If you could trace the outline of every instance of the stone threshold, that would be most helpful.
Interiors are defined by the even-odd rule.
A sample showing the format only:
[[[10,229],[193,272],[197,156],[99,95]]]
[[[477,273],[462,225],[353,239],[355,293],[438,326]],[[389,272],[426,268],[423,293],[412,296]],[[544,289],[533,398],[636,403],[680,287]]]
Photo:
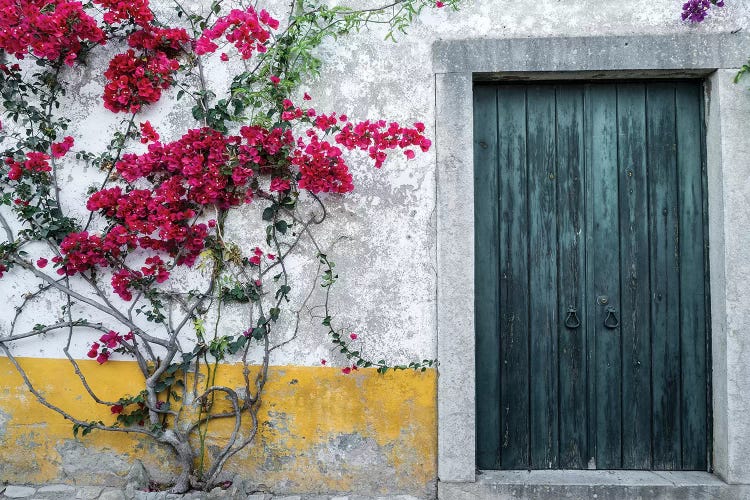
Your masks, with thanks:
[[[706,472],[567,470],[539,470],[535,471],[478,471],[475,482],[439,482],[438,495],[439,500],[512,499],[535,499],[544,500],[573,499],[620,500],[624,499],[655,500],[744,500],[750,498],[750,485],[729,485],[716,476]]]

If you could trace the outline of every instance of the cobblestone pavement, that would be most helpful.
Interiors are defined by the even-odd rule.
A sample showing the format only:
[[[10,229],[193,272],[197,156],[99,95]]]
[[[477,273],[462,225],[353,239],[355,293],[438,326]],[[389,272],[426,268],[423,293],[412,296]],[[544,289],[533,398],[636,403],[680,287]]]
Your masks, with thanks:
[[[0,485],[0,498],[35,500],[206,500],[425,500],[409,495],[376,495],[370,496],[364,495],[276,495],[265,493],[248,493],[235,486],[231,486],[226,489],[216,488],[210,492],[191,492],[183,495],[169,494],[165,492],[148,492],[139,490],[130,485],[124,488],[116,488],[97,486],[74,486],[63,484],[51,484],[47,485]]]

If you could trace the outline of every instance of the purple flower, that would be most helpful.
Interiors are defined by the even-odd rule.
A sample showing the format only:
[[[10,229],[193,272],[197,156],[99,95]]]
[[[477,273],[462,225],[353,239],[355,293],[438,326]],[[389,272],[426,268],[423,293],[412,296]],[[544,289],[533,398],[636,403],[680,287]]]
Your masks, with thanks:
[[[711,5],[715,5],[718,7],[724,7],[724,0],[688,0],[683,6],[682,19],[687,20],[694,23],[698,23],[704,20]]]

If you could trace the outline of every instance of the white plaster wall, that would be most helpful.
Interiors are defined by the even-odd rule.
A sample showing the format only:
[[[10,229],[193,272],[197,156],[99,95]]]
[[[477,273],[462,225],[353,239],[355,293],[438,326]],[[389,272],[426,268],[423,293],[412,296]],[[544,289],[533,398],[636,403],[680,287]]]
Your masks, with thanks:
[[[434,139],[435,89],[431,58],[432,43],[438,39],[540,37],[618,34],[664,34],[690,31],[719,32],[747,29],[750,22],[750,0],[728,0],[725,9],[714,8],[704,24],[692,27],[680,21],[681,0],[660,0],[649,2],[542,0],[535,2],[512,2],[504,0],[465,1],[459,13],[443,9],[426,12],[396,45],[384,40],[385,30],[376,27],[325,45],[320,52],[325,64],[321,75],[301,88],[313,95],[312,105],[320,111],[336,111],[348,114],[352,119],[381,118],[408,123],[423,121]],[[346,197],[326,196],[331,215],[317,234],[336,264],[341,279],[334,290],[333,308],[339,324],[360,335],[363,353],[373,358],[401,362],[436,356],[436,159],[434,150],[409,162],[396,152],[380,171],[371,167],[366,158],[351,161],[356,190]],[[101,102],[103,71],[110,55],[97,50],[88,67],[67,70],[65,77],[74,83],[65,108],[76,123],[71,131],[78,148],[99,151],[122,116],[105,111]],[[273,354],[272,364],[319,365],[321,357],[340,363],[326,339],[319,318],[310,318],[320,310],[304,313],[298,338]],[[138,119],[151,121],[165,140],[178,138],[185,129],[196,126],[183,104],[175,105],[173,90],[158,104],[146,109]],[[85,217],[85,190],[101,175],[72,161],[63,165],[63,194],[76,216]],[[264,241],[264,226],[256,210],[247,206],[232,224],[234,236],[247,250]],[[33,285],[10,274],[0,282],[0,328],[7,328],[14,304]],[[60,357],[64,337],[58,334],[42,341],[18,342],[14,347],[19,356]],[[297,258],[292,263],[299,285],[293,289],[299,302],[312,282],[315,259]],[[28,324],[52,322],[60,309],[53,294],[35,305]],[[226,314],[225,333],[237,333],[246,327],[243,314]],[[84,358],[88,345],[98,334],[76,336],[71,351]],[[208,72],[213,82],[225,83],[227,65],[211,64]],[[265,3],[277,16],[283,17],[284,2],[274,0]],[[313,258],[315,252],[305,244],[300,251]],[[321,295],[315,294],[308,305],[320,305]],[[461,267],[463,256],[457,251],[454,265]],[[466,161],[470,161],[472,151],[466,151]]]

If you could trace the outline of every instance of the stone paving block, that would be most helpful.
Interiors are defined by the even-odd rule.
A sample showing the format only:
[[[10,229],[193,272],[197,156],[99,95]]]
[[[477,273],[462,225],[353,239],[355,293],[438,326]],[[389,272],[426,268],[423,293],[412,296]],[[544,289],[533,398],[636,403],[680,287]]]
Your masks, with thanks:
[[[167,494],[167,499],[171,499],[174,495],[174,498],[179,498],[183,500],[205,500],[208,496],[203,492],[190,492],[183,495],[176,494],[176,495],[172,494]]]
[[[53,484],[41,487],[36,491],[40,494],[51,493],[69,493],[75,491],[76,488],[73,486],[65,484]]]
[[[254,493],[256,494],[251,494],[246,497],[246,500],[266,500],[266,494],[260,493]]]
[[[163,491],[147,492],[138,490],[135,494],[135,500],[166,500],[167,495],[167,491]]]
[[[418,498],[410,495],[390,495],[386,496],[380,496],[375,500],[419,500]]]
[[[36,493],[36,488],[23,486],[9,485],[5,488],[4,496],[8,498],[26,498],[30,497]]]
[[[75,498],[78,500],[93,500],[99,497],[103,489],[102,487],[87,486],[85,487],[78,487]]]
[[[99,496],[99,500],[126,500],[125,493],[120,489],[107,489]]]

